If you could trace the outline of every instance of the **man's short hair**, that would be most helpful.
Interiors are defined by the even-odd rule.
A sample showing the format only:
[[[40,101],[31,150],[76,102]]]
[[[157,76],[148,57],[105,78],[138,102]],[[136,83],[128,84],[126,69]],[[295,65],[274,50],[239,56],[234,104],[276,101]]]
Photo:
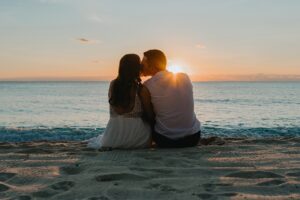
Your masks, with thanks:
[[[144,53],[145,58],[146,56],[148,63],[152,66],[150,67],[155,67],[161,70],[165,70],[166,69],[167,61],[165,54],[161,51],[156,49],[151,49],[153,50],[149,50],[145,52]]]

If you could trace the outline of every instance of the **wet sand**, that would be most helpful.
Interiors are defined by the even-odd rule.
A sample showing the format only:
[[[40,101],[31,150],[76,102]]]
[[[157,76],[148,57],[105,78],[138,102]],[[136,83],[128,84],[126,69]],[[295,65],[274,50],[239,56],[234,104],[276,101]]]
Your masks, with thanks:
[[[226,144],[221,146],[214,145],[180,149],[156,149],[97,151],[86,148],[84,143],[74,142],[39,142],[17,143],[0,143],[0,199],[86,199],[93,200],[134,199],[138,200],[145,199],[224,199],[300,199],[300,138],[254,139],[244,139],[232,138],[226,140]]]

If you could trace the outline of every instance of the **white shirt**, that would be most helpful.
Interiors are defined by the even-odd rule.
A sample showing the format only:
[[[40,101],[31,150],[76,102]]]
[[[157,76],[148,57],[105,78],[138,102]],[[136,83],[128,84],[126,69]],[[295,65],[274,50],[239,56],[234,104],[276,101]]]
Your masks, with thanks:
[[[183,73],[174,74],[170,72],[166,71],[160,71],[151,78],[144,82],[144,84],[149,90],[151,95],[151,99],[156,117],[155,131],[158,133],[171,139],[176,139],[180,138],[197,133],[200,129],[200,123],[197,119],[194,110],[193,90],[191,81],[187,75]]]

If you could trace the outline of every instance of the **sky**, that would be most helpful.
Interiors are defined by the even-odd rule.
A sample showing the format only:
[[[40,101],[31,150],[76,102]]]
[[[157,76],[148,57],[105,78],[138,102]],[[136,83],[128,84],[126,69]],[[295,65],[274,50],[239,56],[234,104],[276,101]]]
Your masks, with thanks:
[[[120,58],[127,53],[136,53],[142,57],[145,51],[151,49],[160,49],[168,56],[168,66],[176,67],[189,74],[194,81],[259,80],[300,80],[300,61],[299,57],[300,47],[300,0],[125,0],[0,0],[0,80],[109,80],[116,77]]]

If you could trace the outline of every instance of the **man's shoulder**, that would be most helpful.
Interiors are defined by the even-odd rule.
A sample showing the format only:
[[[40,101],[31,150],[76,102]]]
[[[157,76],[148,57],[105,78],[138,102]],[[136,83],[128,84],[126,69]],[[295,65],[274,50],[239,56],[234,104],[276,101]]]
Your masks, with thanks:
[[[184,78],[182,79],[190,80],[189,76],[187,76],[189,75],[183,72],[179,72],[181,73],[177,73],[177,77]]]
[[[184,73],[179,73],[178,72],[177,77],[180,81],[182,84],[191,84],[191,80],[188,74]]]
[[[143,82],[143,85],[147,87],[148,87],[152,84],[153,80],[153,77],[150,78]]]

